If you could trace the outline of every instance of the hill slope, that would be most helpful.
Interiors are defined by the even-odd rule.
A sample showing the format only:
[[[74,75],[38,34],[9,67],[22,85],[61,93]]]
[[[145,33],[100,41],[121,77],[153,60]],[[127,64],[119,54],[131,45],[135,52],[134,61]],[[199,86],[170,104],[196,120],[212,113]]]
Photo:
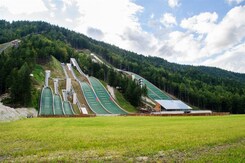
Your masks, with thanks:
[[[54,26],[44,22],[37,22],[19,21],[10,23],[3,20],[0,23],[0,43],[4,43],[16,39],[26,40],[25,48],[21,45],[22,50],[13,50],[13,55],[20,56],[19,64],[14,64],[16,67],[8,65],[11,63],[5,61],[9,59],[5,54],[0,55],[0,61],[4,66],[0,70],[7,78],[6,71],[13,74],[18,72],[13,71],[14,68],[21,68],[25,62],[31,63],[35,62],[39,63],[44,62],[52,55],[62,62],[66,61],[71,57],[77,57],[84,71],[100,79],[105,80],[113,76],[115,79],[120,78],[116,72],[104,73],[107,72],[105,66],[92,63],[90,56],[77,56],[75,49],[86,49],[97,54],[102,58],[112,65],[118,68],[134,72],[142,76],[163,90],[171,94],[192,105],[205,109],[211,109],[217,111],[229,111],[235,113],[245,113],[245,74],[235,73],[215,68],[200,66],[199,67],[170,63],[163,59],[156,57],[148,57],[124,50],[117,47],[102,42],[96,41],[83,35],[58,26]],[[5,80],[0,80],[0,93],[4,92],[10,87]],[[27,66],[24,66],[23,71],[27,69]],[[81,60],[86,57],[89,60]],[[115,82],[110,85],[118,85]],[[28,53],[23,54],[27,49]],[[14,80],[9,77],[10,81]],[[30,60],[32,58],[37,60]],[[29,67],[31,69],[32,63]]]

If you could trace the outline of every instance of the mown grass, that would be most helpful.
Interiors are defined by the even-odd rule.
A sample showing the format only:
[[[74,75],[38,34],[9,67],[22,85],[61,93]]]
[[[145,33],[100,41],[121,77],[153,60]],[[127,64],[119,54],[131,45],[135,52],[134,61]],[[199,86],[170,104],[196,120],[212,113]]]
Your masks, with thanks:
[[[45,75],[45,71],[42,67],[41,65],[35,65],[35,67],[33,71],[32,72],[34,78],[37,85],[43,85],[44,83]]]
[[[63,69],[60,62],[54,57],[52,55],[51,58],[49,62],[45,65],[43,66],[45,70],[51,70],[51,77],[56,78],[65,78],[65,73],[64,75]]]
[[[8,48],[13,46],[11,42],[3,43],[3,44],[0,44],[0,55],[4,49],[5,49],[5,51],[8,50]],[[6,49],[5,49],[6,48]]]
[[[210,161],[214,162],[218,161],[231,162],[245,161],[245,157],[244,153],[245,147],[245,115],[237,115],[235,116],[221,116],[199,117],[107,117],[85,118],[42,118],[28,119],[7,123],[0,123],[0,161],[15,161],[26,162],[31,161],[35,162],[60,161],[69,161],[73,162],[90,161],[118,161],[122,162],[147,161],[151,162],[155,161],[202,162]]]

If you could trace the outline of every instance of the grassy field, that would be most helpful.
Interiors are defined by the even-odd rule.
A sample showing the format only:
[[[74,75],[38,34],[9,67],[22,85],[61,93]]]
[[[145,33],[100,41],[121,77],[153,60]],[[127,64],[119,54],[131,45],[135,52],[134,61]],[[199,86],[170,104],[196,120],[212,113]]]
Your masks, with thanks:
[[[85,118],[40,118],[26,119],[8,123],[0,123],[0,162],[8,161],[26,162],[69,161],[73,162],[90,161],[102,162],[106,161],[125,162],[146,161],[151,162],[155,161],[164,162],[170,162],[174,161],[181,162],[245,162],[245,115],[237,115],[235,116],[218,116],[196,117],[107,117]]]

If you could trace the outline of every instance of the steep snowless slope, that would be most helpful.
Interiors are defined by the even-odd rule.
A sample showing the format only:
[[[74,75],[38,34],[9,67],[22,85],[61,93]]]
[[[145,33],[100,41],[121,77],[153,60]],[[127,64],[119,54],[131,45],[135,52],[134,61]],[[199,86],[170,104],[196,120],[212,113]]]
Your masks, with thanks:
[[[21,43],[18,49],[13,49],[1,56],[0,63],[0,72],[6,72],[1,74],[4,80],[0,81],[0,94],[7,92],[11,88],[23,87],[21,75],[29,76],[28,70],[32,70],[36,63],[46,63],[52,55],[62,62],[66,62],[72,57],[77,58],[84,71],[88,74],[93,76],[101,80],[106,80],[105,76],[109,71],[101,65],[92,62],[91,58],[81,54],[79,50],[85,49],[96,54],[102,59],[117,68],[127,71],[133,72],[143,77],[161,89],[181,100],[201,109],[209,109],[215,111],[221,111],[235,113],[245,113],[245,74],[239,74],[215,68],[207,67],[199,67],[170,63],[163,59],[156,57],[145,56],[136,54],[105,43],[96,41],[81,34],[43,22],[37,22],[19,21],[10,23],[3,20],[0,21],[0,43],[8,42],[17,38],[21,39]],[[14,102],[28,106],[29,100],[23,97],[29,97],[30,87],[25,86],[29,91],[22,91],[22,89],[16,89],[12,95],[16,98]],[[116,82],[122,80],[118,74],[111,72],[107,82],[114,87],[119,86],[125,89],[127,88],[124,83]],[[136,105],[135,95],[127,99]],[[135,92],[132,88],[127,90],[133,90],[129,93],[125,91],[125,97],[130,97],[126,95]],[[8,83],[11,79],[22,82],[16,84],[16,82]],[[15,73],[20,75],[12,75],[10,72]],[[18,96],[18,94],[23,94],[26,96]],[[22,71],[12,71],[22,69]]]

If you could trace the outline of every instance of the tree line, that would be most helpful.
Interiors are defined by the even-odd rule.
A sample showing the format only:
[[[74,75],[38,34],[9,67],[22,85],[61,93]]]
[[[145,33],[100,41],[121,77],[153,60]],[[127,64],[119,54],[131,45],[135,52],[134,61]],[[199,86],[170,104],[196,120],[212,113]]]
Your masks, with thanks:
[[[144,86],[142,89],[137,80],[134,81],[130,78],[124,74],[120,73],[116,71],[111,68],[108,68],[106,65],[93,62],[91,58],[91,56],[81,53],[77,56],[77,60],[80,66],[85,73],[91,76],[93,76],[108,83],[111,86],[118,89],[123,95],[125,99],[130,102],[133,106],[137,107],[141,105],[141,97],[142,95],[146,95],[146,89]]]
[[[52,42],[38,45],[43,47],[47,44],[50,49],[37,51],[36,55],[40,55],[40,61],[44,61],[48,58],[47,54],[52,54],[61,61],[64,61],[75,53],[72,48],[79,50],[82,49],[87,49],[99,55],[110,64],[120,69],[134,72],[142,76],[154,84],[161,89],[194,106],[196,106],[202,109],[210,109],[214,111],[229,111],[232,113],[245,113],[245,74],[234,73],[216,68],[201,66],[196,67],[194,66],[181,65],[167,62],[167,61],[161,58],[148,56],[148,57],[124,50],[112,45],[97,41],[83,35],[70,30],[39,21],[35,22],[23,21],[19,21],[10,23],[3,20],[0,23],[0,43],[7,42],[17,38],[23,38],[32,34],[41,35]],[[88,64],[83,67],[85,71],[101,79],[109,80],[108,76],[109,72],[105,73],[106,69],[88,60]],[[53,41],[58,46],[52,45]],[[70,47],[63,49],[58,47]],[[2,91],[4,86],[0,86]],[[32,49],[28,50],[32,53]],[[21,65],[17,67],[20,69]]]
[[[82,53],[75,51],[71,46],[64,43],[58,40],[52,40],[40,34],[30,34],[22,39],[22,40],[18,47],[13,47],[8,50],[3,52],[0,56],[0,64],[2,65],[0,68],[1,77],[0,80],[0,94],[7,92],[9,92],[11,97],[10,101],[7,102],[14,106],[31,106],[34,100],[38,98],[33,99],[33,90],[35,94],[35,91],[31,81],[32,79],[30,75],[38,64],[45,65],[50,59],[52,55],[61,62],[68,62],[71,57],[77,58],[79,63],[84,71],[88,74],[96,77],[107,82],[110,85],[116,87],[120,87],[120,89],[125,98],[133,105],[137,107],[141,104],[140,99],[143,92],[138,83],[133,81],[127,77],[112,70],[104,65],[92,62],[91,57]],[[38,104],[37,100],[33,103]]]
[[[0,71],[0,94],[6,93],[6,92],[10,93],[11,99],[6,102],[15,106],[33,106],[33,97],[32,95],[36,94],[36,91],[32,84],[32,78],[31,74],[37,64],[43,64],[47,63],[52,55],[59,59],[59,60],[64,62],[69,60],[69,58],[75,55],[75,50],[64,43],[60,41],[52,41],[45,37],[39,34],[32,34],[23,38],[20,42],[18,47],[13,46],[0,54],[0,66],[1,64]],[[35,101],[39,98],[35,97]],[[35,103],[37,106],[37,100]]]

